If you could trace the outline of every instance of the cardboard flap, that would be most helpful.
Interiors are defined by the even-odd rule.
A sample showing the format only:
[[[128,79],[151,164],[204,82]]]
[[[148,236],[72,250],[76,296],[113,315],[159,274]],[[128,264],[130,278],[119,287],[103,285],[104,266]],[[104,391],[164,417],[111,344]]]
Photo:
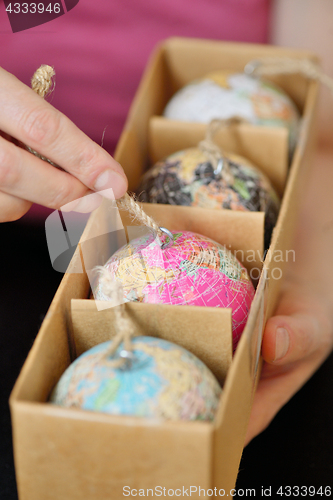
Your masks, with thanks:
[[[140,143],[139,133],[135,129],[131,128],[132,129],[125,129],[120,140],[116,151],[115,158],[122,166],[129,182],[128,190],[134,190],[140,181],[145,165],[147,151],[145,150],[144,143]]]
[[[200,358],[212,371],[222,384],[230,365],[232,357],[232,320],[231,309],[188,306],[177,306],[157,304],[125,303],[126,312],[134,323],[136,334],[162,338],[180,345]],[[116,332],[113,308],[106,302],[106,309],[98,310],[94,300],[73,300],[71,304],[73,332],[77,356],[99,343],[112,339]]]
[[[266,57],[281,57],[301,59],[308,58],[318,63],[318,58],[313,52],[300,49],[294,49],[265,45],[227,42],[222,43],[218,41],[188,38],[172,37],[165,42],[165,57],[170,75],[170,81],[174,92],[194,79],[200,78],[213,71],[223,69],[242,72],[246,64],[253,60]],[[309,82],[307,78],[298,74],[282,75],[265,77],[276,82],[294,101],[301,111],[307,95]]]
[[[274,128],[254,126],[249,124],[240,124],[222,128],[214,135],[214,142],[225,151],[241,155],[248,159],[264,173],[270,180],[280,196],[282,195],[288,173],[288,131],[284,128]],[[149,153],[152,164],[169,155],[183,149],[197,146],[199,142],[205,138],[207,124],[183,122],[172,120],[159,116],[155,116],[150,119],[149,126]]]

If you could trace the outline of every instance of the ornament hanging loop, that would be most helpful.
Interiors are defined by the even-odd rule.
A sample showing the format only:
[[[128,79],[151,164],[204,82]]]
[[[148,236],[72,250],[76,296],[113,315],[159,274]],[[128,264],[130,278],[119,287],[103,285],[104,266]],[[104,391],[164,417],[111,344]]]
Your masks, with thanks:
[[[298,73],[309,79],[318,81],[325,85],[333,94],[333,79],[324,73],[318,63],[310,59],[299,59],[272,57],[260,58],[262,59],[253,60],[246,64],[244,71],[247,75],[260,77],[266,75],[291,74]]]
[[[137,359],[134,353],[130,350],[129,350],[124,349],[120,351],[119,356],[123,362],[123,363],[120,367],[120,368],[125,369],[131,368],[133,364],[133,362],[137,360]]]
[[[259,60],[253,60],[251,61],[245,65],[244,69],[244,73],[249,76],[257,76],[256,73],[257,69],[262,65],[262,62]]]
[[[214,141],[214,137],[218,130],[224,127],[228,127],[234,125],[238,125],[247,121],[242,118],[236,116],[228,119],[213,119],[208,125],[206,131],[205,139],[198,144],[199,149],[207,156],[212,165],[215,178],[219,179],[223,178],[230,184],[234,184],[234,178],[232,174],[228,160],[223,151]]]
[[[166,228],[162,227],[158,228],[164,233],[166,234],[169,239],[170,240],[168,240],[160,245],[161,246],[161,250],[163,250],[173,245],[174,241],[174,235]]]
[[[221,177],[221,174],[223,170],[224,164],[224,158],[221,157],[218,162],[217,165],[216,169],[214,171],[214,175],[219,178]]]
[[[103,293],[110,299],[114,314],[114,322],[116,333],[107,351],[104,355],[108,361],[110,366],[121,369],[130,369],[137,358],[133,352],[133,346],[131,341],[134,335],[134,326],[127,314],[125,310],[125,306],[123,296],[123,288],[120,282],[114,279],[108,271],[103,266],[96,266],[95,270],[100,276],[100,280],[102,287]],[[122,343],[124,345],[118,355],[117,350]]]
[[[167,229],[163,227],[160,227],[152,217],[148,216],[137,201],[133,198],[135,197],[126,193],[121,199],[117,201],[117,204],[120,209],[127,210],[131,215],[133,219],[140,222],[144,225],[152,230],[155,234],[162,250],[170,246],[173,242],[174,238],[172,233]],[[169,241],[166,243],[162,243],[160,239],[163,235],[163,233],[169,237]]]

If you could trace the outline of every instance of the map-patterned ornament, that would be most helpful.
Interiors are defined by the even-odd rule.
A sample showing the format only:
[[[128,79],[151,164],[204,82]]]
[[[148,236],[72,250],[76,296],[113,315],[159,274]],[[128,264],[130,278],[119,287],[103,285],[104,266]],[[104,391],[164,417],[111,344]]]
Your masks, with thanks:
[[[215,307],[232,308],[233,347],[235,348],[246,323],[251,303],[255,293],[254,288],[246,270],[233,254],[223,246],[204,236],[194,233],[185,231],[179,232],[172,231],[174,238],[173,244],[162,250],[159,242],[152,233],[133,240],[113,254],[104,266],[114,279],[121,282],[123,289],[125,301],[133,301],[179,305],[189,305]],[[93,288],[93,295],[96,300],[110,300],[103,292],[103,279],[99,276]]]
[[[289,152],[293,152],[297,140],[300,120],[300,116],[297,107],[287,94],[280,88],[271,82],[241,73],[220,70],[209,74],[202,79],[193,81],[178,91],[168,103],[164,111],[164,116],[170,119],[183,121],[207,123],[214,119],[226,119],[234,117],[240,117],[256,125],[276,127],[286,127],[289,131]]]
[[[224,175],[224,170],[222,169],[221,175],[216,175],[208,156],[198,148],[188,148],[188,149],[177,152],[158,162],[145,174],[137,190],[142,202],[200,207],[214,209],[228,209],[240,211],[265,211],[265,248],[268,248],[272,232],[277,220],[280,205],[280,201],[268,178],[248,160],[240,156],[228,153],[224,155],[228,162],[228,172],[232,175]]]
[[[116,369],[112,365],[112,360],[120,354],[121,346],[111,358],[107,353],[111,342],[106,342],[95,346],[76,359],[63,374],[51,395],[50,401],[57,405],[107,413],[115,415],[126,415],[167,420],[213,420],[219,401],[221,389],[215,377],[205,364],[187,350],[166,340],[149,337],[137,337],[132,340],[134,360],[130,367]]]

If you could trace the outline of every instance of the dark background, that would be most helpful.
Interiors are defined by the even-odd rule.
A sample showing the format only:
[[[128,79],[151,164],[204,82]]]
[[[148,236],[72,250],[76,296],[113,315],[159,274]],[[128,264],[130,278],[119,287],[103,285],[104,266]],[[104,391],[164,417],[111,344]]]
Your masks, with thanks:
[[[0,387],[1,418],[0,455],[0,500],[17,500],[12,451],[10,415],[8,405],[9,395],[63,275],[52,269],[48,254],[43,223],[35,226],[26,222],[22,221],[0,224],[1,285],[0,290]],[[332,355],[313,377],[301,390],[281,411],[267,430],[258,437],[245,449],[240,467],[237,489],[245,490],[251,488],[256,488],[256,497],[262,497],[261,488],[273,487],[271,498],[286,498],[275,493],[280,486],[333,486],[333,359]],[[323,494],[313,498],[328,498]],[[298,497],[310,498],[301,494],[300,490]],[[244,490],[242,497],[247,497]]]

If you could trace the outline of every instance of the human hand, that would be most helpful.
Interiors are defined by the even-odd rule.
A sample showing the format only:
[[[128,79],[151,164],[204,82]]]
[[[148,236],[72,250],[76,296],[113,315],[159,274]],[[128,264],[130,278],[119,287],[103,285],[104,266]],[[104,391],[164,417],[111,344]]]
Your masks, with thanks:
[[[0,68],[0,138],[0,222],[16,220],[25,214],[34,202],[56,210],[66,205],[66,209],[81,212],[90,212],[100,204],[101,196],[85,197],[85,195],[101,190],[107,193],[110,187],[116,199],[120,197],[127,191],[127,180],[122,168],[107,152],[91,140],[66,117],[11,74]],[[10,136],[29,146],[64,169],[60,170],[40,159],[8,140]]]
[[[332,262],[333,248],[333,233],[331,188],[333,180],[332,160],[333,156],[333,148],[318,150],[306,188],[303,192],[303,200],[294,241],[295,262],[290,262],[285,272],[286,276],[275,315],[267,321],[262,341],[262,354],[264,361],[261,376],[255,396],[246,437],[246,444],[266,428],[277,413],[306,382],[330,354],[333,347],[333,266]]]
[[[295,281],[295,277],[291,277],[285,284],[275,316],[268,320],[264,333],[262,347],[262,354],[264,361],[261,376],[255,396],[246,438],[246,444],[266,428],[277,413],[308,380],[329,355],[333,347],[333,335],[332,306],[327,297],[318,295],[311,290],[311,285]]]

